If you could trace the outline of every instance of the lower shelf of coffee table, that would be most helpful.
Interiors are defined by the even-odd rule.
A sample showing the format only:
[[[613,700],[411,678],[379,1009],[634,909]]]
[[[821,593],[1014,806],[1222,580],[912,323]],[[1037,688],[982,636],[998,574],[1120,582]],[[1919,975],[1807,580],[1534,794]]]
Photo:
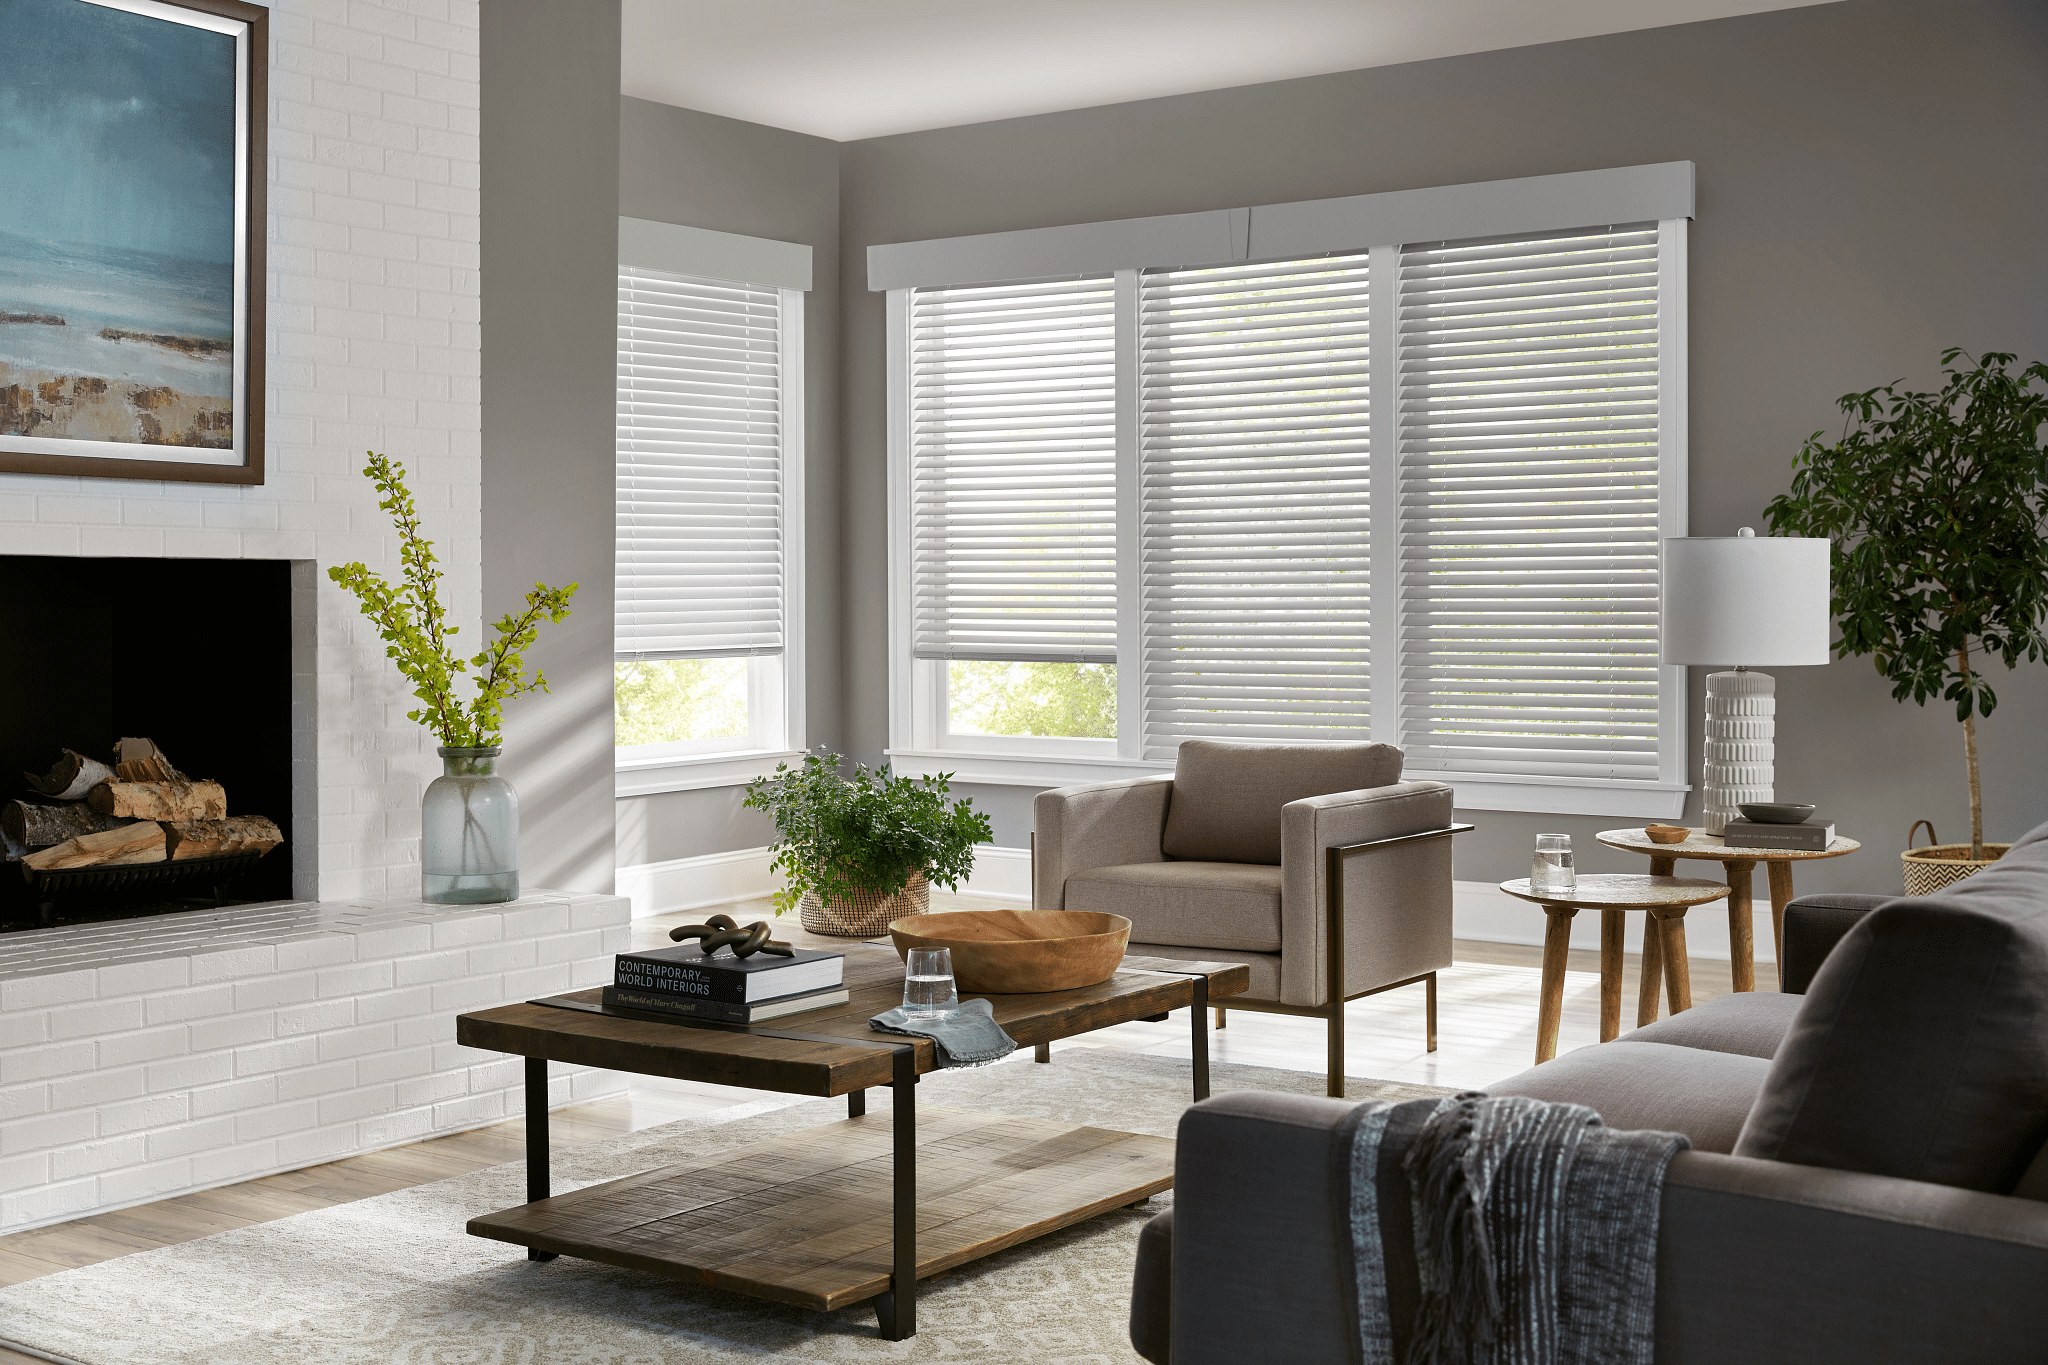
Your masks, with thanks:
[[[697,1162],[659,1168],[470,1220],[469,1233],[545,1251],[653,1272],[818,1310],[834,1310],[890,1289],[893,1176],[892,1116],[886,1110],[795,1132]],[[1174,1143],[1169,1139],[1033,1119],[919,1106],[917,1144],[918,1278],[925,1278],[1172,1187]]]

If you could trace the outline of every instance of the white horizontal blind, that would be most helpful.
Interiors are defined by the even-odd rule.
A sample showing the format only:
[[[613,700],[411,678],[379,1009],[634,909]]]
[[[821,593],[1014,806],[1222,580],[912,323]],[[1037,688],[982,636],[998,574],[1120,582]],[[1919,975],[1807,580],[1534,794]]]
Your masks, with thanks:
[[[777,289],[622,267],[619,276],[616,649],[619,660],[707,657],[779,652],[783,645],[783,581],[781,427],[781,295]]]
[[[1144,744],[1147,757],[1169,758],[1188,737],[1321,741],[1363,739],[1367,735],[1370,565],[1368,256],[1361,254],[1274,264],[1156,271],[1141,276],[1141,481]]]
[[[909,326],[912,564],[916,656],[927,658],[1114,663],[1116,658],[1114,286],[1106,279],[914,291]]]
[[[1658,775],[1658,228],[1650,224],[1513,239],[1410,246],[1401,253],[1400,322],[1402,745],[1410,768],[1566,777],[1655,779]]]

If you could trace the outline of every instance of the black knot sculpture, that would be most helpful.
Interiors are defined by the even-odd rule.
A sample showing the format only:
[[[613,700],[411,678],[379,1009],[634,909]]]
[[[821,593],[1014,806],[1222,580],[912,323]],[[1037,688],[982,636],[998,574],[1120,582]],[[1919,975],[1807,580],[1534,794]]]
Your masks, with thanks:
[[[794,950],[790,944],[772,939],[770,927],[765,920],[740,927],[730,916],[715,914],[702,924],[681,926],[670,931],[670,938],[675,941],[694,939],[700,940],[700,951],[707,957],[713,955],[720,947],[730,947],[735,957],[745,958],[757,952],[784,957],[794,957]]]

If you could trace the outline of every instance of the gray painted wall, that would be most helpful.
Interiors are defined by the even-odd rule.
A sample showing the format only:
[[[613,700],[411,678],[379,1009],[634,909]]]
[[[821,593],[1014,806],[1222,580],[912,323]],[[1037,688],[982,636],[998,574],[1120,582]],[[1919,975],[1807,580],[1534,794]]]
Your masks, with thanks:
[[[840,580],[839,338],[840,334],[839,145],[828,140],[627,97],[619,108],[618,214],[813,246],[814,286],[806,301],[805,395],[806,571],[805,593],[806,725],[810,743],[837,744],[840,731]],[[773,828],[760,813],[740,810],[741,789],[728,787],[623,799],[618,802],[617,863],[626,866],[767,844]]]
[[[508,705],[503,765],[521,794],[523,885],[609,893],[614,871],[612,720],[617,164],[620,0],[591,0],[569,7],[543,0],[495,0],[482,7],[481,190],[484,611],[488,622],[518,609],[535,582],[581,584],[566,623],[545,625],[527,663],[543,669],[552,690]]]
[[[1722,535],[1759,520],[1805,434],[1838,425],[1835,396],[1899,378],[1931,387],[1946,344],[2048,357],[2048,161],[2038,145],[2048,119],[2048,10],[2026,0],[1854,0],[1831,5],[858,142],[844,147],[840,170],[845,299],[845,738],[855,756],[874,762],[886,742],[883,298],[864,289],[865,247],[877,243],[1685,159],[1697,163],[1698,215],[1691,236],[1691,531]],[[1897,849],[1914,817],[1931,816],[1949,840],[1967,834],[1961,734],[1950,711],[1897,705],[1865,660],[1780,672],[1778,792],[1822,803],[1870,851],[1800,871],[1801,890],[1898,887]],[[2048,671],[2036,665],[1999,680],[2002,707],[1983,727],[1988,837],[2012,838],[2048,816]],[[1612,820],[1467,811],[1482,829],[1459,840],[1458,876],[1492,880],[1524,874],[1534,832],[1569,831],[1581,850]],[[1030,826],[1028,789],[972,787],[1004,844],[1022,844]],[[1690,689],[1692,781],[1697,784],[1704,669],[1694,671]],[[1580,861],[1589,870],[1642,870],[1641,859],[1595,850]]]

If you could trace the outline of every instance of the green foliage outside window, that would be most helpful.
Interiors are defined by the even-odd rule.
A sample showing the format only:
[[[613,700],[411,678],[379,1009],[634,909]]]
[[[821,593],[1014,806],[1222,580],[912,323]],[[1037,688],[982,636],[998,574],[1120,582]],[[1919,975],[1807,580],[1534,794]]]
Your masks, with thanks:
[[[709,658],[622,662],[615,664],[615,744],[620,747],[717,738],[744,738],[749,734],[747,658]]]
[[[954,733],[1011,736],[1114,738],[1118,730],[1116,665],[1042,662],[955,661],[948,663],[949,726]]]

